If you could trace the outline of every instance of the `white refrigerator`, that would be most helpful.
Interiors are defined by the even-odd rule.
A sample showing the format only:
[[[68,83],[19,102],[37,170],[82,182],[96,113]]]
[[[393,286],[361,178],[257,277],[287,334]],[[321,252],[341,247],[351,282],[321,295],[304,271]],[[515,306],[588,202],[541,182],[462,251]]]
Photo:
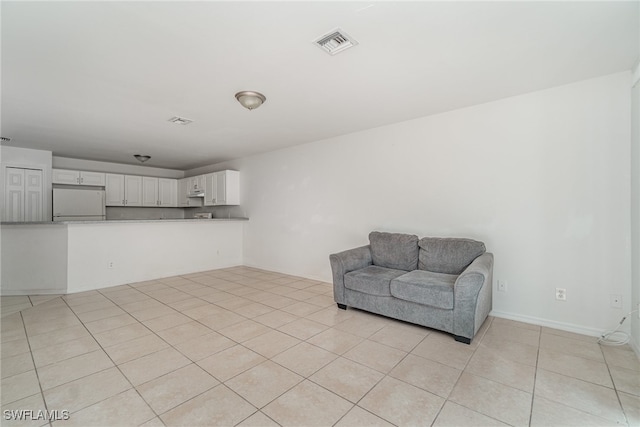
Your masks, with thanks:
[[[106,219],[105,194],[105,190],[85,189],[73,189],[53,188],[53,221],[102,221]]]

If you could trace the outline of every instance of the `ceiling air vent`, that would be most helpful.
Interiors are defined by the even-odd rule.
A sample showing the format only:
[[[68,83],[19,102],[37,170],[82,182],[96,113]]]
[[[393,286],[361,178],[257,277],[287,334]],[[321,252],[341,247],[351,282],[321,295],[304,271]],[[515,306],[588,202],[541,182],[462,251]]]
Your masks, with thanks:
[[[174,123],[175,124],[185,125],[189,124],[193,122],[193,120],[188,119],[176,116],[171,118],[167,121]]]
[[[329,54],[334,55],[358,44],[358,42],[340,29],[336,29],[330,33],[322,36],[315,40],[314,43]]]

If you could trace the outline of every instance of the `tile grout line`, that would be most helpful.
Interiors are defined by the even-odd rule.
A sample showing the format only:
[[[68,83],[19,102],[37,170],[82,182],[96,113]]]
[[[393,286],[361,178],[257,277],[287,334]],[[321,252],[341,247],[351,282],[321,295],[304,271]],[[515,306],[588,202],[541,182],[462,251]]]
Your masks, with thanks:
[[[140,397],[147,405],[152,412],[158,417],[155,411],[142,396],[126,375],[122,372],[120,368],[111,357],[104,349],[101,343],[97,340],[93,334],[86,326],[73,310],[66,300],[62,299],[70,310],[71,310],[81,323],[85,329],[90,335],[103,352],[109,359],[113,364],[114,366],[122,376],[130,385],[131,389],[135,390]],[[76,413],[113,397],[129,391],[130,390],[125,390],[121,392],[114,395],[88,405],[75,411]],[[85,378],[100,372],[103,372],[112,368],[108,368],[77,379]],[[146,422],[151,421],[153,418],[145,421]],[[64,384],[68,384],[73,381],[70,381]]]

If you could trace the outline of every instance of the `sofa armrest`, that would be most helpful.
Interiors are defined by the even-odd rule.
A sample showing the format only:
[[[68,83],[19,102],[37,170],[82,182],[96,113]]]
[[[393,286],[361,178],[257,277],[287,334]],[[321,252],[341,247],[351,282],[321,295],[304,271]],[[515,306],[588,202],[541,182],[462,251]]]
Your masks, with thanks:
[[[491,309],[492,301],[493,254],[487,252],[475,259],[459,276],[454,285],[454,334],[460,336],[472,339]]]
[[[334,300],[340,304],[345,304],[344,287],[344,275],[349,272],[360,269],[372,264],[372,259],[370,245],[360,247],[329,255],[332,270],[334,291]]]

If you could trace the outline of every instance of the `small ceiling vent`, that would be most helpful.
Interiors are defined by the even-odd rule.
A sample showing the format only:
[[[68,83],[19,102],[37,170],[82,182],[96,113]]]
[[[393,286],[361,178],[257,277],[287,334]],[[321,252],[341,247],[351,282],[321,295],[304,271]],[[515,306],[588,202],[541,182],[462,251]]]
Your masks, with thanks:
[[[174,123],[174,124],[187,125],[193,122],[193,120],[188,119],[176,116],[171,118],[167,121]]]
[[[315,44],[330,55],[334,55],[354,46],[358,45],[358,42],[340,29],[336,29],[330,33],[322,36],[315,40],[314,41]]]

